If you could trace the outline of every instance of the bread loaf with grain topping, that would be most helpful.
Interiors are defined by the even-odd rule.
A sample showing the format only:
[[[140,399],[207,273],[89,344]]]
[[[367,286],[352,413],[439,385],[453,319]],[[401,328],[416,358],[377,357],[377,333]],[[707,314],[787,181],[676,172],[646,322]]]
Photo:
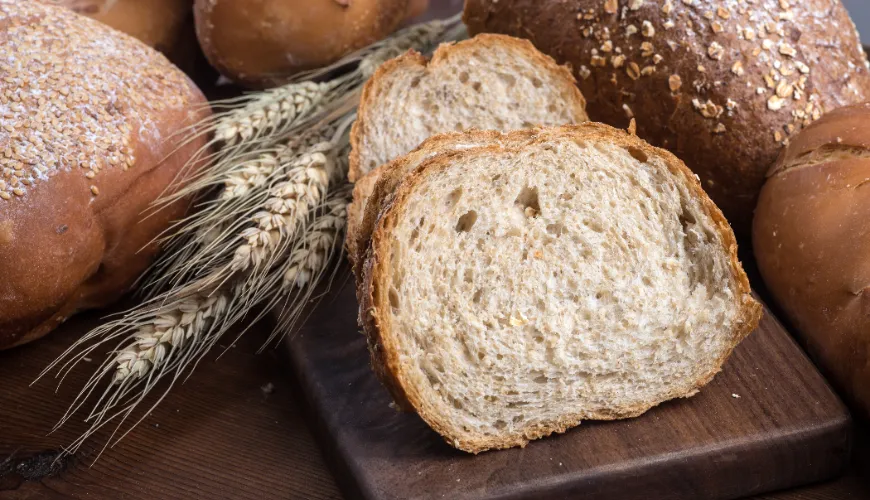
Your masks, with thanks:
[[[835,386],[865,419],[870,419],[870,102],[832,111],[799,134],[784,151],[770,172],[761,193],[754,220],[753,243],[757,264],[768,289],[796,329],[796,333]]]
[[[498,133],[472,134],[459,144],[486,143],[478,147],[442,151],[425,159],[382,201],[364,270],[361,315],[375,371],[401,407],[415,411],[450,444],[469,453],[524,445],[529,441],[571,428],[584,420],[608,420],[638,416],[666,399],[692,396],[715,376],[734,347],[755,328],[762,312],[737,258],[735,238],[727,222],[686,166],[669,152],[654,148],[632,135],[600,124]]]
[[[466,0],[464,18],[471,33],[495,32],[528,38],[542,51],[573,67],[592,119],[623,128],[634,116],[639,136],[678,155],[701,179],[704,187],[740,235],[748,235],[753,211],[766,172],[793,135],[822,115],[822,111],[870,99],[870,72],[855,27],[840,0],[692,0]]]
[[[206,138],[190,140],[180,131],[210,114],[203,95],[187,77],[157,52],[132,38],[67,9],[38,2],[0,0],[0,118],[0,346],[0,350],[40,338],[78,310],[104,306],[116,300],[147,267],[158,249],[153,239],[188,209],[183,201],[150,213],[148,207],[177,180],[194,152],[205,145]]]

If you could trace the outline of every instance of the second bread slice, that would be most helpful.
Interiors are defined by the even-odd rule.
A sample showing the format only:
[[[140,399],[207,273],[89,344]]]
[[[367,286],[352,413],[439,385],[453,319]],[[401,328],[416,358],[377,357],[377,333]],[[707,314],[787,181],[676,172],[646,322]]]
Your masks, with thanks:
[[[757,325],[762,308],[751,296],[748,281],[738,261],[733,232],[689,170],[677,158],[622,131],[595,123],[575,127],[513,132],[480,147],[438,154],[425,160],[382,203],[364,272],[361,313],[375,369],[400,405],[413,409],[453,446],[470,452],[524,445],[529,440],[564,431],[585,419],[616,419],[636,416],[667,399],[690,396],[714,377],[734,347]]]

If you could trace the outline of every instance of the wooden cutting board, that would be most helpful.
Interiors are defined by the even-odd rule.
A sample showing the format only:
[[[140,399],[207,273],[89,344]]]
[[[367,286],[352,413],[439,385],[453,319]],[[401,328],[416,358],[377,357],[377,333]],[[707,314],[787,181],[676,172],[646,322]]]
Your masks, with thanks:
[[[356,303],[349,277],[316,308],[302,330],[286,344],[308,401],[308,409],[328,459],[348,498],[385,499],[530,499],[563,498],[641,500],[674,499],[732,499],[819,481],[836,475],[847,465],[850,449],[851,420],[847,410],[774,316],[767,310],[760,326],[735,351],[720,374],[695,397],[666,403],[635,419],[612,422],[586,422],[565,434],[533,442],[525,448],[468,455],[449,447],[414,414],[400,414],[390,407],[391,399],[371,371],[365,342],[356,325]]]

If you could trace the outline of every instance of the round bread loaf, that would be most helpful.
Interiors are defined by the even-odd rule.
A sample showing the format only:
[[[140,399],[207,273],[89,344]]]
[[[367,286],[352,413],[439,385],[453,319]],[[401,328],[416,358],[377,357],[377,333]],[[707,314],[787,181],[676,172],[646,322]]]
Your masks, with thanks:
[[[866,417],[870,417],[870,126],[870,103],[834,110],[798,135],[779,158],[761,192],[754,222],[753,237],[755,256],[764,280],[773,296],[794,325],[810,351],[830,375],[835,383],[860,409]]]
[[[757,196],[767,171],[782,148],[796,132],[827,110],[870,99],[870,72],[854,26],[840,0],[478,0],[466,0],[465,19],[471,33],[496,32],[529,38],[538,48],[574,68],[591,119],[623,128],[636,117],[638,135],[656,145],[671,150],[701,177],[705,189],[724,212],[739,235],[748,235]]]
[[[419,14],[426,2],[418,0],[195,0],[196,31],[203,49],[210,62],[225,76],[239,83],[253,87],[266,87],[282,83],[290,76],[301,71],[329,65],[347,54],[385,37],[397,28],[408,15]]]
[[[168,55],[173,53],[192,10],[193,0],[49,0],[52,3],[67,7],[78,13],[95,19],[130,35]]]
[[[37,2],[0,0],[0,147],[0,350],[41,337],[77,310],[106,305],[119,297],[148,265],[158,249],[152,240],[188,208],[183,201],[146,216],[149,205],[166,191],[195,152],[205,144],[205,138],[182,144],[186,136],[178,131],[210,114],[203,96],[188,78],[158,53],[134,39],[66,9]]]

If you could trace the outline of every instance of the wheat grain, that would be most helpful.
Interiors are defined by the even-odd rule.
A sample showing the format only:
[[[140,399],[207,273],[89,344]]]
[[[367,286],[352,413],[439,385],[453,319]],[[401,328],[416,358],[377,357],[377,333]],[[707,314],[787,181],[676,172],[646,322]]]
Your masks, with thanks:
[[[197,294],[185,298],[167,309],[157,313],[151,322],[141,325],[134,337],[135,341],[117,354],[115,358],[116,370],[113,376],[113,383],[119,384],[130,378],[141,378],[154,369],[158,369],[176,350],[184,348],[187,343],[196,343],[212,324],[216,318],[221,316],[227,308],[228,297],[221,292],[209,295]]]
[[[313,222],[291,252],[287,262],[283,277],[283,287],[288,288],[301,288],[311,283],[314,276],[325,268],[325,264],[329,261],[330,253],[342,238],[342,232],[345,228],[347,221],[347,213],[348,197],[345,193],[336,198],[328,201],[325,206],[325,213]]]
[[[219,118],[215,127],[215,139],[227,145],[233,145],[241,141],[247,141],[256,136],[284,127],[288,127],[318,112],[322,104],[334,97],[331,92],[338,86],[338,82],[317,83],[313,82],[293,83],[264,92],[250,99],[245,105],[224,114]]]

